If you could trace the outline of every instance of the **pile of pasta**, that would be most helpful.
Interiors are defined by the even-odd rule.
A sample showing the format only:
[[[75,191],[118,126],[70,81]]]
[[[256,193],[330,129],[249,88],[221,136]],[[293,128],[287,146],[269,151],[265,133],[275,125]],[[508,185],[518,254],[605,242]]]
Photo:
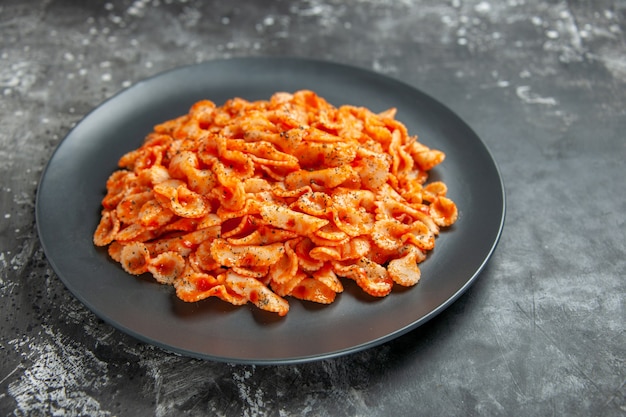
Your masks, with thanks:
[[[390,294],[394,285],[413,286],[420,280],[419,264],[434,247],[440,228],[452,225],[458,217],[456,204],[446,196],[447,188],[443,182],[426,183],[428,171],[444,160],[444,153],[421,144],[395,116],[395,108],[377,114],[365,108],[348,105],[335,107],[312,91],[275,94],[268,100],[251,101],[233,97],[220,107],[207,100],[196,102],[187,114],[156,126],[139,148],[120,157],[119,168],[108,180],[99,223],[93,237],[96,246],[108,246],[108,254],[132,275],[151,274],[160,283],[174,286],[178,298],[191,303],[214,296],[238,306],[249,303],[282,316],[289,311],[288,297],[330,304],[343,289],[342,279],[354,280],[366,293],[379,298]]]

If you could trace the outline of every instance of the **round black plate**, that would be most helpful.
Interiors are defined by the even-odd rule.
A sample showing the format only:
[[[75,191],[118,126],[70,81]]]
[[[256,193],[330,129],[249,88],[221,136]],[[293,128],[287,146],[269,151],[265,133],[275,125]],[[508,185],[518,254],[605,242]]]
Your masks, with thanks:
[[[36,214],[39,236],[49,262],[69,290],[96,315],[117,328],[143,341],[177,353],[200,358],[239,363],[270,364],[303,362],[347,354],[383,343],[421,325],[447,307],[465,291],[477,277],[494,250],[502,230],[505,211],[504,189],[497,166],[484,144],[469,127],[445,106],[409,85],[373,72],[349,66],[305,59],[279,58],[244,58],[203,63],[173,70],[138,83],[105,102],[84,118],[63,140],[51,158],[42,176],[37,195]],[[396,106],[397,116],[425,145],[445,151],[447,159],[431,172],[431,177],[445,181],[460,213],[457,223],[438,237],[435,250],[421,266],[423,280],[413,288],[397,290],[383,299],[372,299],[351,283],[332,305],[324,306],[290,299],[291,310],[284,319],[261,311],[252,306],[234,307],[215,299],[190,304],[177,300],[172,287],[159,285],[151,279],[130,276],[102,250],[92,245],[92,236],[100,217],[100,203],[105,191],[105,183],[122,154],[139,146],[155,124],[186,113],[195,100],[209,99],[220,105],[229,98],[239,96],[250,100],[267,99],[276,91],[292,92],[300,89],[311,89],[335,105],[353,104],[379,111]]]

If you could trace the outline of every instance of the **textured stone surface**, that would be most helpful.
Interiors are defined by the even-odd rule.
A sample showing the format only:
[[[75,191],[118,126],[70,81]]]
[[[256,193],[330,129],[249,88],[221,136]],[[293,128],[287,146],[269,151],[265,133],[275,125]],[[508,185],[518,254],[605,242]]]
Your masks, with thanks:
[[[158,0],[70,1],[4,0],[0,5],[0,393],[1,415],[314,416],[463,415],[578,415],[617,416],[626,414],[626,349],[624,304],[626,265],[626,139],[626,2],[618,1],[579,2],[524,0],[490,1],[383,0],[209,1]],[[466,120],[488,145],[500,167],[507,190],[508,208],[505,229],[496,253],[476,284],[445,312],[417,330],[384,345],[341,358],[292,366],[240,366],[178,357],[139,342],[100,321],[67,291],[45,259],[35,228],[34,214],[35,190],[44,165],[68,130],[101,101],[139,80],[169,68],[212,59],[253,55],[291,55],[326,59],[369,68],[412,84],[440,100]]]

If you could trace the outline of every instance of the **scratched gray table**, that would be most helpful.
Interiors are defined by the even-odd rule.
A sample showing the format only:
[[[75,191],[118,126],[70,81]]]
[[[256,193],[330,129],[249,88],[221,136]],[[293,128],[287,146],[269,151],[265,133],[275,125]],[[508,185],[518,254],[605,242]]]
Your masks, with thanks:
[[[626,414],[625,284],[626,132],[626,1],[452,1],[328,0],[202,2],[177,0],[96,1],[90,2],[4,0],[0,5],[0,289],[0,411],[2,415],[180,416],[220,415],[227,416],[548,415],[617,416]],[[423,326],[395,340],[352,355],[291,366],[254,366],[211,362],[177,356],[138,341],[99,320],[69,293],[50,267],[39,242],[34,219],[35,190],[46,161],[71,127],[103,100],[142,79],[177,66],[227,57],[281,55],[310,57],[358,66],[407,82],[443,102],[467,122],[488,145],[500,167],[507,190],[507,217],[504,233],[493,258],[475,284],[447,310]]]

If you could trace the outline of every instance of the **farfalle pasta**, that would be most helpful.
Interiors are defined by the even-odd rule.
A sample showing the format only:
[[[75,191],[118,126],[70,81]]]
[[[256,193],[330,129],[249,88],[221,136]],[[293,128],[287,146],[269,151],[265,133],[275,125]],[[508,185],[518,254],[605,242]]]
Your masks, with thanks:
[[[219,107],[207,100],[194,103],[188,114],[155,126],[141,147],[120,157],[119,168],[108,179],[99,223],[93,237],[94,245],[108,247],[108,254],[131,275],[149,273],[160,283],[173,286],[179,299],[193,303],[213,296],[235,305],[251,304],[283,316],[289,311],[288,297],[329,304],[343,291],[343,279],[353,280],[367,293],[378,298],[390,294],[394,285],[413,286],[420,280],[419,264],[434,247],[440,228],[452,225],[458,217],[456,204],[446,196],[447,188],[443,182],[426,183],[429,170],[443,161],[445,155],[420,143],[395,116],[395,108],[377,114],[365,108],[347,105],[335,107],[313,92],[304,90],[293,93],[276,93],[268,101],[248,101],[235,97]]]

